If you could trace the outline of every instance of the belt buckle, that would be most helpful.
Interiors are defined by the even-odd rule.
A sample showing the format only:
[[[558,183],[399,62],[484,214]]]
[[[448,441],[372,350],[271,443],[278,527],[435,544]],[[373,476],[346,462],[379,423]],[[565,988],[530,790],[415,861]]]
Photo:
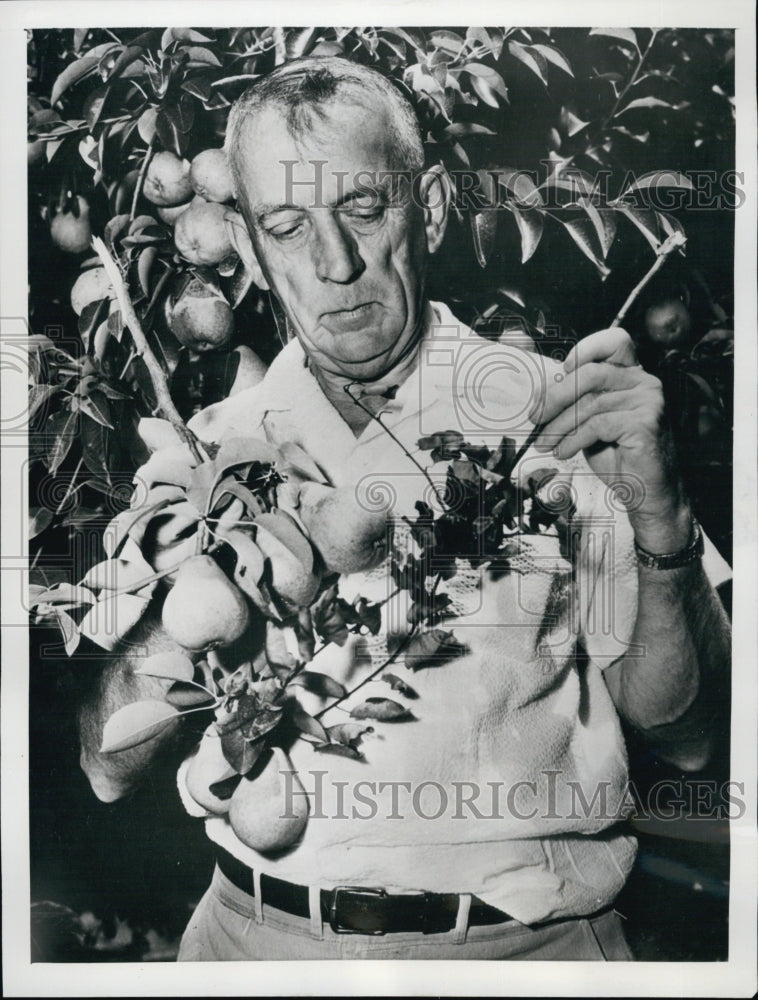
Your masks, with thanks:
[[[337,934],[363,934],[371,936],[380,936],[385,934],[385,927],[380,927],[374,930],[357,929],[347,926],[341,926],[338,910],[341,894],[349,893],[358,896],[374,898],[387,898],[387,891],[381,888],[369,888],[354,886],[344,885],[336,887],[332,890],[333,894],[329,911],[329,924],[333,932]]]

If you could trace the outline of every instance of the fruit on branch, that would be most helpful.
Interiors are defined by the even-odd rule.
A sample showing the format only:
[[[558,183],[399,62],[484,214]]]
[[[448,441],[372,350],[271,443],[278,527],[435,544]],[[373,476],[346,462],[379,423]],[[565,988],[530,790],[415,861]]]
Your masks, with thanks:
[[[645,328],[650,339],[654,342],[666,348],[682,347],[687,342],[691,327],[691,320],[689,311],[683,302],[677,298],[669,298],[655,304],[646,310],[644,318]]]
[[[217,286],[196,277],[191,280],[177,301],[172,304],[170,297],[166,299],[164,307],[168,327],[180,343],[194,351],[203,352],[225,347],[230,341],[234,333],[234,315],[229,302]]]
[[[256,542],[270,566],[270,583],[275,593],[284,603],[289,611],[310,605],[318,590],[320,580],[313,570],[313,552],[310,544],[292,519],[283,511],[274,511],[256,516]]]
[[[226,760],[223,754],[220,736],[215,725],[211,725],[202,737],[200,744],[187,769],[186,780],[187,791],[198,804],[210,812],[220,816],[229,812],[231,799],[221,799],[210,790],[210,785],[232,778],[236,772]]]
[[[267,366],[253,350],[246,345],[238,345],[231,353],[240,357],[234,381],[228,394],[230,396],[259,384],[262,380],[267,370]]]
[[[190,171],[190,180],[194,191],[208,201],[219,203],[229,201],[233,196],[233,182],[224,150],[213,148],[198,153],[192,161]]]
[[[290,846],[302,835],[308,820],[308,801],[307,796],[287,754],[280,748],[274,747],[268,760],[261,771],[255,766],[253,770],[254,777],[243,777],[232,795],[229,812],[229,820],[236,836],[247,846],[264,853],[278,851]]]
[[[81,315],[85,307],[91,303],[104,298],[115,299],[115,293],[109,277],[103,267],[90,268],[79,275],[74,284],[71,291],[71,304],[74,311],[77,315]]]
[[[313,545],[320,555],[328,571],[342,573],[365,571],[380,564],[388,553],[389,533],[391,529],[390,508],[388,504],[372,510],[361,504],[356,495],[355,486],[346,486],[336,488],[313,482],[305,482],[301,488],[299,514]]]
[[[179,215],[175,222],[174,239],[177,250],[190,262],[199,265],[216,265],[232,254],[234,249],[230,240],[225,220],[225,213],[229,210],[222,205],[210,202],[201,202],[197,203],[193,202],[187,209]]]
[[[246,599],[209,555],[197,555],[186,560],[177,571],[175,583],[164,602],[162,616],[163,626],[174,641],[190,651],[205,651],[231,644],[243,634],[250,622],[250,612]]]
[[[148,166],[143,187],[143,195],[153,204],[163,206],[173,206],[187,201],[193,193],[189,177],[190,163],[170,151],[161,151],[154,155]]]
[[[52,220],[50,228],[51,239],[58,248],[66,252],[77,254],[82,253],[89,249],[92,237],[90,222],[90,212],[88,203],[82,196],[77,195],[76,200],[78,211],[78,215],[71,211],[58,212]]]

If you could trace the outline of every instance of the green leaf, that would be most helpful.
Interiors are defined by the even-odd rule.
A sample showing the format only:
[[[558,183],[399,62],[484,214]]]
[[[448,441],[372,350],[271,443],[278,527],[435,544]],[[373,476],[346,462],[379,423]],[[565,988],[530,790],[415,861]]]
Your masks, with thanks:
[[[28,528],[30,540],[43,532],[52,523],[54,516],[54,512],[46,508],[38,507],[32,507],[29,511],[29,523]]]
[[[319,672],[311,671],[303,671],[290,680],[290,686],[300,686],[309,691],[318,695],[323,698],[330,697],[341,698],[345,696],[347,692],[343,685],[327,675]]]
[[[586,212],[596,231],[602,250],[603,260],[607,256],[616,234],[616,221],[613,209],[597,208],[590,199],[580,198],[577,204]]]
[[[507,104],[508,100],[508,91],[502,76],[494,69],[481,63],[475,62],[471,62],[462,67],[462,71],[468,73],[477,79],[484,81],[490,89],[501,97]]]
[[[502,185],[515,197],[517,206],[522,209],[537,208],[544,205],[543,199],[538,189],[529,175],[524,171],[508,167],[489,169],[487,172],[497,177],[498,183]]]
[[[140,675],[157,677],[174,681],[189,683],[194,679],[194,666],[191,659],[183,652],[177,650],[160,652],[149,656],[134,672]]]
[[[50,97],[50,103],[53,108],[67,90],[81,80],[97,71],[100,59],[103,54],[117,47],[116,43],[108,43],[95,47],[82,57],[67,66],[56,79],[53,85]]]
[[[35,416],[45,403],[57,392],[63,388],[62,383],[56,384],[43,384],[32,386],[29,395],[28,420],[30,424]]]
[[[498,209],[489,209],[470,215],[471,227],[474,246],[478,262],[481,267],[485,267],[488,260],[495,246],[498,215]]]
[[[520,232],[522,251],[521,260],[522,264],[527,262],[535,252],[540,242],[544,228],[544,218],[543,213],[535,209],[520,209],[514,204],[510,204],[510,208]]]
[[[547,67],[545,59],[540,52],[534,49],[530,46],[525,46],[518,42],[512,40],[507,43],[508,50],[511,56],[523,64],[547,86]]]
[[[253,741],[245,739],[238,728],[224,731],[221,735],[221,744],[223,756],[226,760],[237,773],[243,775],[250,771],[266,747],[265,739],[258,739]]]
[[[105,723],[100,753],[113,753],[137,746],[157,736],[180,715],[178,710],[169,704],[152,698],[127,705],[116,711]]]
[[[619,28],[598,27],[590,30],[589,36],[601,36],[610,37],[626,45],[634,48],[639,52],[639,45],[637,39],[636,33],[633,29]]]
[[[122,74],[124,70],[142,56],[145,50],[141,45],[136,45],[132,44],[127,46],[118,57],[109,74],[108,79],[113,80]]]
[[[105,427],[114,430],[113,426],[110,420],[110,407],[106,396],[101,392],[96,390],[80,398],[79,402],[80,410],[93,420]]]
[[[149,604],[149,600],[130,594],[123,594],[106,597],[98,601],[89,611],[81,622],[79,627],[81,634],[87,637],[107,651],[112,651],[124,635],[141,619]]]
[[[329,738],[327,732],[321,723],[307,712],[303,708],[297,700],[293,699],[290,704],[293,725],[303,733],[325,743],[329,743]]]
[[[189,56],[189,66],[203,65],[207,65],[215,67],[219,67],[222,65],[218,58],[212,50],[203,46],[188,46],[185,50]]]
[[[82,421],[80,431],[80,438],[84,463],[89,471],[96,475],[101,476],[109,483],[111,482],[110,463],[111,429],[92,419]]]
[[[366,734],[374,733],[375,729],[371,726],[362,725],[357,723],[343,723],[328,727],[327,731],[331,740],[356,749],[362,738]]]
[[[46,461],[51,474],[55,475],[66,457],[75,439],[78,420],[78,414],[69,410],[63,410],[49,417],[45,425],[45,438],[52,436],[52,442],[48,448]]]
[[[419,696],[415,689],[410,686],[404,680],[389,672],[382,675],[381,680],[389,684],[392,689],[397,691],[402,695],[410,699],[417,699]]]
[[[49,604],[54,605],[59,604],[72,606],[93,605],[97,602],[95,596],[89,588],[85,586],[63,582],[39,594],[34,604]]]
[[[177,28],[171,27],[165,29],[161,37],[159,48],[164,51],[167,51],[172,42],[183,42],[196,43],[200,44],[213,41],[213,39],[192,28]]]
[[[81,582],[83,586],[100,590],[119,590],[134,587],[153,574],[153,568],[144,560],[139,562],[123,559],[110,559],[101,562],[90,568]],[[145,597],[156,587],[156,580],[140,588],[136,593]]]
[[[590,221],[585,219],[560,219],[561,223],[582,252],[594,265],[603,280],[610,274],[610,270],[605,265],[602,258],[602,250],[594,227]]]
[[[674,170],[658,170],[646,173],[636,178],[619,197],[619,201],[634,190],[643,190],[661,187],[671,187],[688,190],[694,190],[692,183],[686,175]]]
[[[179,709],[191,709],[207,703],[209,708],[213,707],[210,703],[215,702],[216,698],[211,692],[196,684],[175,683],[166,694],[167,702]]]
[[[455,56],[459,55],[465,46],[465,41],[460,35],[452,31],[444,29],[438,29],[430,33],[430,42],[434,47],[441,48]]]
[[[113,251],[114,247],[114,241],[129,223],[129,214],[125,213],[112,217],[106,225],[104,231],[104,241],[108,249]]]
[[[482,134],[493,135],[497,134],[493,130],[474,122],[454,122],[444,128],[443,134],[452,138],[459,139]]]
[[[67,612],[60,608],[55,608],[40,617],[44,620],[50,618],[54,620],[60,629],[63,637],[65,653],[69,656],[73,655],[80,641],[80,634],[75,622]]]
[[[568,61],[561,51],[554,47],[543,44],[535,44],[529,46],[530,50],[535,50],[541,54],[544,58],[558,67],[570,76],[575,76]]]
[[[423,668],[441,665],[464,653],[466,649],[454,636],[452,632],[439,629],[432,629],[411,638],[405,653],[405,666],[414,671]]]
[[[635,99],[625,105],[622,109],[618,110],[614,116],[616,118],[631,110],[640,109],[666,108],[670,109],[674,107],[671,103],[652,96],[649,96],[641,98]]]
[[[385,722],[407,721],[414,718],[409,709],[395,701],[390,699],[371,697],[353,708],[350,712],[351,718],[364,719],[372,719]]]
[[[641,209],[621,201],[617,201],[612,204],[616,211],[628,218],[639,230],[653,249],[657,251],[662,241],[659,228],[659,223],[656,213],[649,209]]]
[[[103,548],[108,558],[114,558],[127,538],[131,536],[139,544],[144,533],[147,518],[168,506],[170,502],[166,497],[156,502],[125,511],[115,517],[107,527],[103,535]]]

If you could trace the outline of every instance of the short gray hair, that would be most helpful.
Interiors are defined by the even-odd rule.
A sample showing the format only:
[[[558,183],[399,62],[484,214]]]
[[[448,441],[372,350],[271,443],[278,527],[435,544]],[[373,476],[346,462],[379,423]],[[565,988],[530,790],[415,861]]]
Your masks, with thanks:
[[[242,127],[245,120],[266,106],[278,106],[283,112],[288,129],[295,139],[303,138],[313,129],[315,117],[325,122],[324,104],[343,97],[373,112],[377,95],[383,98],[389,109],[394,142],[400,167],[412,171],[420,170],[424,164],[424,152],[421,132],[418,120],[409,101],[391,81],[376,70],[337,56],[299,58],[284,64],[251,85],[234,104],[229,114],[224,148],[237,190],[241,188],[238,160]]]

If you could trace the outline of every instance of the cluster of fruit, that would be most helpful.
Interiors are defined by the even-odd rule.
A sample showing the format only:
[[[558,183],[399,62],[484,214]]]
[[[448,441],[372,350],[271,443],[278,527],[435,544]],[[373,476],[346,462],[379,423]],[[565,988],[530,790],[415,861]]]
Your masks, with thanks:
[[[106,228],[106,240],[126,237],[126,245],[133,243],[132,259],[142,258],[140,279],[147,293],[157,283],[147,278],[159,252],[174,280],[163,286],[158,309],[142,310],[157,314],[152,324],[169,333],[194,356],[209,351],[229,350],[235,331],[234,309],[253,281],[241,258],[252,252],[244,220],[231,204],[233,197],[232,179],[223,149],[211,148],[199,152],[191,162],[166,149],[146,158],[144,173],[138,182],[146,209],[142,214],[134,213],[139,197],[132,204],[132,212],[115,216]],[[50,234],[54,245],[68,253],[82,254],[91,249],[92,233],[89,204],[84,196],[78,194],[50,217]],[[94,303],[109,299],[110,312],[117,310],[116,294],[105,270],[94,257],[87,259],[71,290],[71,304],[78,317]],[[235,390],[257,384],[267,368],[249,346],[239,345],[238,381]],[[232,277],[235,273],[233,304],[221,288],[220,276]]]

